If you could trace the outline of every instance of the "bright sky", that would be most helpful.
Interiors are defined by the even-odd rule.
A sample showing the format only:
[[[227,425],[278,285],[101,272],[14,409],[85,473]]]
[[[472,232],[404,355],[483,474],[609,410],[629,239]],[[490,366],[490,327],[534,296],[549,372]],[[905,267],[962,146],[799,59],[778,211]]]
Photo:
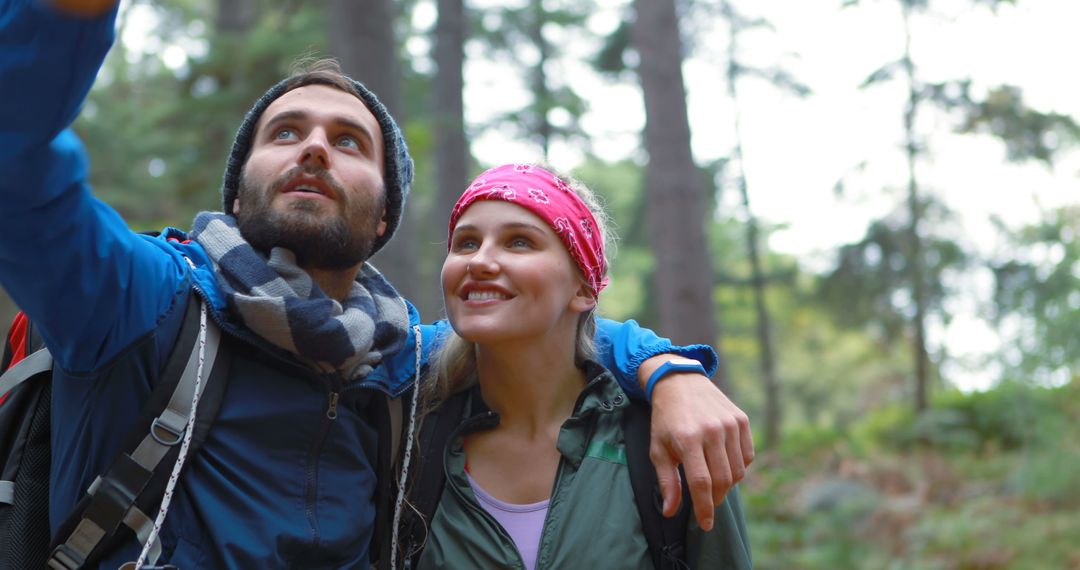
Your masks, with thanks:
[[[907,167],[900,145],[905,92],[901,82],[859,90],[860,83],[883,63],[900,58],[903,46],[899,1],[865,0],[857,7],[839,10],[840,3],[791,0],[735,1],[742,12],[767,19],[775,28],[745,34],[741,57],[760,66],[780,65],[813,89],[813,95],[802,101],[750,78],[739,85],[747,175],[755,214],[768,222],[785,226],[772,237],[770,247],[797,256],[809,268],[827,268],[836,246],[861,238],[868,222],[887,213],[902,199]],[[1080,116],[1080,79],[1066,70],[1073,69],[1080,42],[1075,26],[1080,20],[1080,3],[1055,0],[1019,0],[1017,7],[1002,6],[997,14],[968,0],[933,0],[934,12],[921,14],[914,20],[913,55],[926,81],[972,78],[977,91],[1005,83],[1021,87],[1027,103],[1037,109]],[[986,135],[952,135],[947,118],[925,111],[919,125],[932,135],[928,141],[933,157],[918,166],[919,181],[961,215],[952,236],[985,255],[1000,249],[989,221],[995,215],[1013,226],[1038,219],[1040,210],[1076,200],[1080,152],[1064,152],[1053,172],[1040,164],[1007,164],[1003,144]],[[727,99],[723,67],[728,42],[726,27],[698,30],[697,45],[684,67],[695,155],[700,163],[727,155],[731,147],[733,106]],[[997,334],[976,317],[992,286],[988,274],[975,272],[956,284],[967,293],[953,303],[956,319],[948,326],[931,322],[931,344],[946,347],[952,359],[943,371],[949,379],[966,390],[988,387],[996,374],[981,359],[1002,348]],[[639,134],[644,122],[640,92],[634,84],[612,84],[584,70],[583,63],[566,60],[553,68],[571,79],[592,105],[583,122],[602,158],[617,159],[639,152]],[[474,62],[467,68],[466,115],[473,124],[527,102],[527,96],[506,87],[508,81],[498,68]],[[474,144],[474,152],[485,164],[537,158],[537,149],[489,132]],[[596,33],[613,30],[626,1],[605,0],[588,23]],[[557,167],[572,168],[581,158],[577,150],[558,146],[551,157]],[[573,42],[578,58],[583,61],[593,54],[596,46]],[[728,191],[721,205],[730,212],[737,211],[737,196]],[[837,197],[833,187],[843,178],[846,194]]]

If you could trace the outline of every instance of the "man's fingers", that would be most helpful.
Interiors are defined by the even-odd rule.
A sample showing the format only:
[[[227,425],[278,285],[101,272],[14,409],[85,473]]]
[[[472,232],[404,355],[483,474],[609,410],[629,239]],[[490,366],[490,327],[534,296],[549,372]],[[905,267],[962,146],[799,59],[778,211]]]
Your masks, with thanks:
[[[701,449],[697,449],[683,457],[683,466],[692,501],[696,519],[700,527],[706,531],[711,530],[713,525],[714,505],[712,498],[712,474]],[[726,469],[727,458],[725,454],[720,454],[721,459],[718,463],[723,463]]]
[[[741,480],[745,474],[745,465],[739,436],[734,432],[739,428],[733,419],[730,426],[725,431],[723,445],[724,452],[715,464],[710,460],[710,467],[713,475],[712,484],[712,493],[714,506],[720,505],[730,488]],[[718,446],[708,446],[710,450]]]
[[[668,517],[674,516],[680,506],[682,497],[681,488],[681,479],[676,462],[662,446],[651,446],[650,451],[650,457],[656,470],[658,483],[663,500],[662,511],[663,516]]]
[[[744,413],[740,422],[740,439],[742,455],[744,462],[744,466],[748,467],[753,462],[755,455],[754,445],[749,420]]]

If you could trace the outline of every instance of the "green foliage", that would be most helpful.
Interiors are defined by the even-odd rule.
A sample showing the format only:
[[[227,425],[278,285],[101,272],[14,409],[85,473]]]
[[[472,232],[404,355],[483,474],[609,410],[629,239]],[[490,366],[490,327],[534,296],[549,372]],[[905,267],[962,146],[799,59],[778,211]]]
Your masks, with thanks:
[[[266,11],[243,38],[214,33],[211,23],[212,2],[189,2],[148,6],[158,20],[149,34],[160,39],[156,48],[145,53],[128,53],[122,44],[115,46],[75,128],[86,144],[94,166],[90,178],[99,196],[112,205],[138,230],[171,225],[186,228],[196,211],[220,208],[220,184],[227,154],[244,113],[266,89],[285,75],[295,58],[323,50],[322,12],[312,7],[295,6],[289,11]],[[171,46],[187,49],[189,58],[178,68],[166,67],[162,56]],[[205,46],[205,56],[194,47]]]
[[[967,82],[962,82],[961,97],[942,101],[945,108],[962,109],[964,119],[957,131],[963,133],[987,133],[999,138],[1005,145],[1008,158],[1013,161],[1038,160],[1049,165],[1058,151],[1080,139],[1080,127],[1072,117],[1054,112],[1041,112],[1027,107],[1023,101],[1021,88],[1005,84],[991,89],[982,100],[975,100],[970,95]],[[949,85],[931,86],[937,91],[947,89]]]
[[[518,138],[535,141],[546,153],[554,140],[559,139],[588,144],[579,121],[587,109],[587,101],[566,81],[562,73],[554,72],[562,56],[561,45],[550,39],[555,32],[564,37],[572,34],[583,26],[589,10],[589,3],[529,0],[524,3],[474,12],[473,39],[491,60],[507,63],[510,70],[517,68],[533,98],[527,106],[496,116],[481,128],[508,131]],[[566,121],[555,121],[556,117],[562,117]]]
[[[592,62],[593,67],[603,73],[617,77],[633,68],[628,61],[628,52],[632,51],[631,22],[624,18],[617,27],[609,35],[605,37],[601,48]]]
[[[1057,441],[1069,420],[1068,403],[1069,388],[1045,389],[1008,381],[991,391],[970,393],[948,392],[937,397],[929,410],[918,416],[903,406],[889,406],[871,414],[857,425],[854,432],[860,440],[898,450],[909,450],[919,447],[930,447],[953,452],[994,453],[1002,450],[1015,451],[1032,446],[1045,446]]]
[[[912,257],[909,229],[891,217],[872,223],[861,241],[839,248],[835,268],[822,279],[819,291],[822,301],[832,308],[840,323],[852,327],[869,327],[883,339],[892,341],[901,338],[905,325],[912,317],[911,287]],[[969,262],[968,255],[958,243],[942,237],[926,236],[922,238],[922,266],[925,300],[928,311],[941,314],[947,322],[949,316],[944,310],[944,303],[949,294],[944,277],[949,271],[961,271]],[[940,202],[928,201],[922,208],[924,225],[939,227],[948,223],[952,215]]]
[[[1072,568],[1080,559],[1080,549],[1073,538],[1080,530],[1080,385],[1075,383],[1051,390],[1010,383],[979,394],[939,394],[927,415],[952,416],[951,421],[918,419],[907,405],[868,410],[865,418],[846,431],[809,428],[791,430],[781,448],[760,456],[742,487],[756,568],[798,568],[808,570],[839,568],[953,569]]]
[[[990,263],[995,279],[994,301],[996,322],[1002,324],[1016,319],[1015,332],[1009,349],[1002,354],[1002,363],[1021,378],[1044,379],[1048,371],[1080,369],[1080,318],[1080,239],[1080,207],[1065,207],[1047,213],[1043,221],[1012,231],[999,224],[999,230],[1007,245],[1001,261]]]

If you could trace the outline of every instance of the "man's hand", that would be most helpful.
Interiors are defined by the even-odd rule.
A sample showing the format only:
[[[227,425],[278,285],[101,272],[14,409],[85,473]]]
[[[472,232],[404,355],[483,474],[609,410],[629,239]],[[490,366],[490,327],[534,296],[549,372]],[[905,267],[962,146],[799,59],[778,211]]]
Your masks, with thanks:
[[[89,18],[101,15],[113,7],[120,0],[47,0],[47,4],[59,11],[76,16]]]
[[[705,376],[693,373],[672,373],[655,385],[652,396],[652,425],[650,455],[656,469],[663,498],[663,515],[671,517],[677,512],[681,501],[680,477],[677,465],[683,465],[698,523],[703,530],[712,529],[714,509],[722,502],[728,490],[743,478],[754,457],[754,449],[747,415],[735,405]],[[643,362],[638,378],[645,378],[668,358],[662,355]]]

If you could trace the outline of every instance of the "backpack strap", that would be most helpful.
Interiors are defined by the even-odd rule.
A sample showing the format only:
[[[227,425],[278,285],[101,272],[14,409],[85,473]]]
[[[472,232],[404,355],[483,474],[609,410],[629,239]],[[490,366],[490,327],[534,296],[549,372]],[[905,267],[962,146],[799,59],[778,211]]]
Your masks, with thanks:
[[[44,568],[49,539],[48,510],[48,477],[50,462],[51,373],[47,369],[29,375],[19,384],[0,396],[0,496],[0,562],[0,568]],[[5,341],[2,369],[13,366],[43,346],[42,338],[21,311],[16,317]]]
[[[632,400],[624,410],[623,425],[629,473],[636,503],[643,530],[655,568],[659,570],[689,569],[685,540],[690,514],[692,510],[688,486],[681,466],[682,501],[678,511],[671,519],[662,515],[662,499],[654,467],[649,456],[651,409],[646,403]]]
[[[23,382],[35,375],[52,369],[52,356],[46,348],[41,348],[20,360],[13,366],[0,375],[0,395],[5,395]]]
[[[21,352],[25,354],[26,347],[31,345],[29,326],[28,320],[21,333],[17,339],[9,337],[5,352],[4,363],[17,362],[0,375],[0,404],[4,403],[15,388],[39,374],[50,372],[52,365],[51,355],[46,348],[40,348],[26,357],[12,357],[13,352]],[[0,504],[12,505],[14,501],[15,489],[15,471],[8,473],[5,468],[0,475]],[[26,438],[33,414],[16,426],[3,425],[4,432],[10,433],[16,428],[15,439]],[[12,449],[8,449],[0,444],[6,455],[22,448],[21,441],[11,441]],[[29,396],[32,403],[25,409],[38,410],[37,399],[43,396]],[[9,468],[14,469],[21,463],[17,458],[11,458]],[[47,410],[43,415],[46,429],[50,417]],[[13,345],[20,345],[23,350],[13,349]],[[13,403],[9,404],[18,407],[20,403]],[[41,338],[36,338],[38,345]]]
[[[415,510],[404,524],[403,542],[404,550],[402,554],[405,568],[416,568],[428,536],[429,529],[445,486],[445,470],[444,466],[445,450],[451,435],[463,419],[469,391],[464,391],[450,397],[424,418],[417,437],[416,462],[412,470],[415,476],[408,491],[409,501]]]
[[[363,414],[369,423],[375,426],[378,434],[378,442],[376,456],[372,462],[377,482],[374,498],[375,515],[372,538],[369,549],[369,557],[372,567],[376,567],[376,562],[387,561],[392,512],[394,462],[398,451],[390,446],[400,443],[400,430],[394,425],[401,420],[395,420],[394,416],[401,413],[401,401],[382,394],[375,394],[370,400]]]
[[[117,456],[108,470],[91,484],[88,493],[62,523],[55,539],[48,566],[55,569],[75,569],[94,562],[127,537],[120,529],[127,527],[144,544],[153,528],[153,519],[145,513],[154,511],[161,501],[170,473],[170,466],[177,456],[190,413],[197,380],[199,353],[198,344],[200,313],[206,310],[196,294],[191,294],[184,321],[169,359],[142,412],[142,416],[122,453]],[[220,351],[221,333],[212,320],[208,320],[202,357],[204,373],[197,421],[193,430],[189,455],[200,447],[223,399],[229,365],[229,351]]]

